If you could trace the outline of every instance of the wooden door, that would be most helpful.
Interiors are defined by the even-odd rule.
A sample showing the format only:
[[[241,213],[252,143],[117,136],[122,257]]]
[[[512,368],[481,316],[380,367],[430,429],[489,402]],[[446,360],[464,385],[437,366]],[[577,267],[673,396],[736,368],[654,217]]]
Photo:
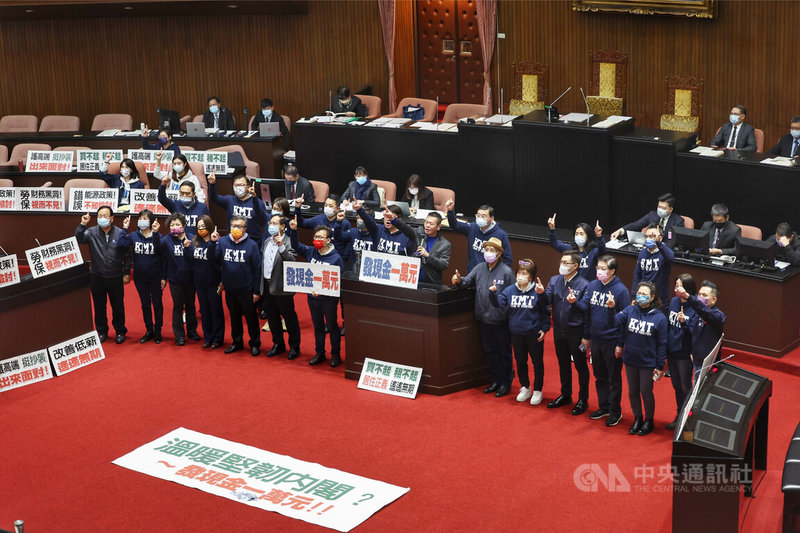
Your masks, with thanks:
[[[477,26],[477,13],[474,0],[416,0],[417,46],[417,84],[419,97],[435,100],[438,96],[440,104],[459,103],[482,103],[483,73],[481,48]]]

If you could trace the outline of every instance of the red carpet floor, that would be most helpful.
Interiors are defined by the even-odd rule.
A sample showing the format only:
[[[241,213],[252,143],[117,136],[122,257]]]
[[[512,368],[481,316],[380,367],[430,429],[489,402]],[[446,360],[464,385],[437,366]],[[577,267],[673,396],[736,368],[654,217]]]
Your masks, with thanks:
[[[68,375],[1,394],[3,478],[0,484],[0,529],[12,529],[14,519],[25,519],[27,532],[230,531],[323,531],[315,526],[112,465],[111,461],[176,428],[183,427],[409,488],[410,492],[366,521],[356,531],[372,532],[531,531],[671,531],[671,482],[659,480],[658,471],[670,465],[671,433],[661,429],[646,437],[627,435],[632,418],[624,390],[622,424],[610,429],[584,415],[573,418],[566,408],[555,410],[516,403],[514,393],[498,400],[476,388],[444,397],[422,396],[413,401],[358,390],[354,381],[343,379],[343,368],[311,367],[306,363],[313,353],[313,335],[304,297],[295,298],[303,329],[303,355],[297,360],[254,358],[245,352],[232,355],[201,350],[198,342],[177,348],[169,335],[160,346],[135,342],[144,333],[133,286],[126,290],[129,338],[123,345],[104,344],[107,359]],[[779,532],[782,503],[780,483],[784,455],[798,418],[796,398],[800,377],[784,370],[800,366],[800,352],[785,357],[783,371],[761,367],[759,356],[743,357],[746,367],[775,381],[770,415],[769,470],[749,508],[744,532]],[[616,465],[632,485],[629,492],[581,492],[573,481],[576,468],[584,464]],[[674,394],[667,379],[656,385],[657,424],[660,429],[675,416]],[[549,335],[545,357],[545,403],[557,396],[560,381]],[[597,407],[592,384],[590,408]],[[265,346],[269,347],[269,334],[261,334]]]

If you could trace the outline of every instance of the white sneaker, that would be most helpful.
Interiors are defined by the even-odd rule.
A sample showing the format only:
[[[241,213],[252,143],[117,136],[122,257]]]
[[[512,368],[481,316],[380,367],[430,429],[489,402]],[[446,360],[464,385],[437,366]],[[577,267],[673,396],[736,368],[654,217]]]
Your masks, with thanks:
[[[531,396],[532,393],[530,388],[526,387],[521,387],[520,391],[516,399],[519,402],[524,402],[528,400]]]
[[[534,391],[531,398],[530,403],[532,405],[537,405],[541,403],[542,401],[542,392],[540,391]]]

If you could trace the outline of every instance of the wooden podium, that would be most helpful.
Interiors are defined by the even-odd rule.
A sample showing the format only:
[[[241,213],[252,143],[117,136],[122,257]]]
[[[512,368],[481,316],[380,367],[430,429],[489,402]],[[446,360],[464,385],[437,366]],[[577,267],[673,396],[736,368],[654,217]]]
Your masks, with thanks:
[[[442,395],[489,383],[491,379],[473,313],[474,305],[474,292],[470,290],[457,290],[442,286],[425,286],[416,290],[366,283],[350,277],[344,277],[341,295],[347,325],[345,378],[359,380],[365,357],[422,368],[421,392]]]

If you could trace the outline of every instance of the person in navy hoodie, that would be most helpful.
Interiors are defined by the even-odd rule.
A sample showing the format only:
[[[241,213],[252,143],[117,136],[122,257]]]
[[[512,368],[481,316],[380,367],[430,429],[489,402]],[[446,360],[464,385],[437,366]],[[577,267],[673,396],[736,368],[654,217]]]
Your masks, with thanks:
[[[155,142],[151,142],[149,136],[151,131],[146,129],[142,132],[142,147],[146,150],[165,150],[172,151],[174,155],[180,155],[181,151],[178,145],[174,143],[171,132],[169,128],[162,128],[158,130],[158,136]]]
[[[195,303],[195,290],[192,270],[184,259],[185,251],[185,243],[188,239],[186,232],[186,218],[180,213],[171,213],[166,222],[170,234],[161,239],[162,252],[165,257],[165,272],[161,279],[168,279],[173,302],[172,321],[172,327],[175,338],[175,343],[179,346],[185,345],[187,336],[193,340],[201,340],[197,332],[197,321]],[[184,314],[185,316],[185,333],[184,330]]]
[[[133,160],[126,158],[121,161],[119,170],[119,174],[108,174],[108,168],[113,154],[107,154],[104,161],[100,163],[99,172],[100,178],[104,180],[111,188],[116,188],[119,190],[118,199],[118,206],[130,205],[131,201],[130,189],[145,189],[145,183],[141,180]],[[148,179],[145,175],[144,180]]]
[[[615,349],[618,338],[618,328],[615,322],[615,316],[630,304],[630,293],[623,283],[617,276],[617,261],[613,256],[605,255],[598,259],[596,280],[590,282],[577,304],[581,310],[587,313],[582,342],[587,351],[591,346],[592,362],[596,384],[599,408],[589,415],[590,419],[596,420],[608,417],[605,423],[608,427],[617,425],[622,418],[621,411],[622,363],[621,353],[616,353]]]
[[[325,225],[333,230],[336,223],[341,224],[343,234],[350,230],[351,224],[346,220],[337,220],[337,214],[339,211],[339,197],[334,194],[330,194],[324,201],[323,212],[311,218],[304,218],[300,210],[303,203],[303,199],[298,197],[295,201],[295,212],[299,213],[298,224],[299,228],[313,229],[317,226],[321,225]],[[337,252],[343,260],[347,257],[346,244],[343,240],[338,240],[334,239],[333,244]]]
[[[248,331],[251,356],[259,356],[261,343],[259,319],[256,305],[260,299],[260,291],[262,260],[258,244],[246,234],[247,220],[243,217],[238,215],[231,218],[229,224],[230,234],[223,238],[216,236],[217,244],[214,250],[216,261],[221,264],[221,279],[226,295],[225,300],[230,314],[232,343],[224,352],[228,354],[241,350],[243,346],[243,331],[242,318],[246,320]]]
[[[639,253],[633,275],[633,282],[632,287],[636,288],[641,281],[648,281],[655,284],[660,302],[668,302],[671,289],[670,280],[671,265],[674,259],[674,252],[663,242],[660,229],[657,225],[652,224],[645,229],[645,246]]]
[[[163,311],[162,292],[166,285],[166,281],[162,279],[162,275],[164,267],[164,258],[160,243],[161,237],[158,232],[159,224],[150,210],[145,209],[138,213],[137,230],[121,237],[118,242],[118,246],[132,248],[134,285],[139,295],[146,332],[139,342],[143,343],[153,340],[157,344],[162,342]],[[130,222],[130,215],[123,220],[123,229],[127,230]]]
[[[336,216],[338,222],[334,224],[333,231],[334,241],[339,241],[345,244],[345,255],[342,257],[346,267],[350,270],[354,269],[360,252],[365,250],[370,251],[374,251],[377,247],[373,238],[367,228],[363,218],[369,218],[374,221],[374,213],[372,209],[365,207],[356,210],[358,217],[356,221],[357,225],[355,228],[351,227],[347,229],[343,229],[343,222],[345,222],[345,211],[340,211]],[[358,202],[353,205],[360,205]]]
[[[225,326],[224,315],[220,293],[221,277],[220,268],[215,258],[216,241],[219,237],[214,223],[210,216],[204,215],[197,220],[196,233],[193,239],[184,241],[185,248],[184,255],[185,260],[192,270],[194,284],[199,304],[204,343],[201,348],[217,349],[223,343]]]
[[[602,234],[602,228],[597,220],[593,230],[587,223],[579,223],[574,229],[574,239],[572,243],[567,243],[556,239],[556,212],[552,217],[548,219],[550,245],[558,251],[563,253],[573,250],[577,250],[580,258],[579,275],[590,281],[595,279],[595,269],[598,257],[606,253],[605,241]]]
[[[230,219],[234,216],[243,216],[247,221],[247,235],[261,247],[262,230],[268,219],[265,203],[254,195],[254,189],[248,177],[242,174],[234,176],[232,182],[234,195],[217,195],[216,178],[214,172],[207,177],[209,188],[209,197],[211,201],[227,210],[227,218]]]
[[[559,367],[561,393],[556,399],[548,403],[547,408],[557,408],[572,403],[572,368],[573,362],[578,375],[579,389],[578,399],[572,411],[572,415],[579,415],[585,412],[588,407],[590,373],[588,367],[586,350],[581,341],[586,320],[584,311],[580,309],[577,303],[583,295],[589,283],[585,278],[579,275],[580,256],[575,249],[564,253],[561,258],[558,275],[552,277],[545,290],[537,277],[536,291],[542,294],[543,301],[552,307],[553,325],[553,340]]]
[[[468,224],[457,220],[454,211],[454,201],[451,199],[446,202],[447,218],[451,230],[467,235],[468,257],[467,273],[471,272],[474,267],[483,261],[483,243],[491,238],[497,238],[501,243],[503,248],[502,262],[511,267],[513,259],[510,242],[505,231],[501,229],[495,220],[495,211],[490,205],[483,205],[478,208],[475,217],[475,221]]]
[[[342,195],[341,199],[347,201],[360,200],[368,207],[376,210],[380,205],[380,197],[376,185],[369,179],[367,171],[364,167],[360,166],[354,170],[354,180],[349,183],[347,189]]]
[[[163,180],[161,185],[158,190],[158,201],[171,213],[180,213],[184,218],[187,233],[190,237],[194,235],[197,219],[201,216],[206,215],[210,215],[208,208],[205,204],[198,201],[195,192],[195,185],[190,182],[185,182],[180,185],[179,192],[179,199],[176,203],[166,195],[165,182],[168,182],[170,178],[168,177]]]
[[[308,363],[313,366],[320,364],[326,360],[325,351],[325,326],[327,322],[330,334],[331,354],[330,367],[338,367],[341,363],[341,331],[338,324],[337,311],[339,298],[332,296],[308,294],[308,304],[314,328],[315,342],[315,355]],[[299,242],[297,233],[298,219],[296,215],[290,223],[290,236],[292,247],[305,257],[307,262],[316,263],[325,263],[343,268],[343,260],[332,244],[332,231],[328,225],[319,225],[314,228],[313,248]]]
[[[683,319],[684,323],[687,324],[692,337],[692,351],[694,372],[695,378],[702,367],[704,358],[708,356],[722,336],[726,319],[726,315],[717,307],[719,292],[717,285],[708,280],[703,280],[696,296],[692,295],[683,287],[676,287],[676,295],[685,299],[688,306],[695,311],[695,316],[690,319],[678,316],[679,320]]]
[[[621,355],[625,366],[630,403],[635,418],[628,434],[646,435],[652,432],[654,425],[655,398],[653,392],[653,383],[663,377],[668,342],[667,321],[660,309],[660,304],[654,283],[641,281],[636,287],[635,301],[615,316],[616,323],[619,328],[619,338],[615,352]],[[644,404],[644,421],[642,411],[642,404]]]
[[[550,312],[544,300],[535,289],[537,285],[536,279],[537,267],[532,259],[521,259],[516,274],[516,284],[510,285],[498,294],[496,279],[489,289],[489,298],[493,306],[507,309],[508,325],[521,388],[516,400],[521,403],[530,400],[531,405],[541,404],[544,372],[544,340],[546,332],[550,329]],[[528,359],[529,355],[534,367],[534,381],[532,391],[528,373]]]
[[[694,310],[686,304],[686,299],[677,295],[677,287],[683,287],[689,295],[695,295],[697,291],[696,283],[693,277],[689,274],[684,273],[679,276],[675,283],[676,295],[670,302],[668,318],[668,364],[669,374],[675,393],[677,408],[679,412],[685,400],[689,396],[692,386],[692,361],[691,357],[692,347],[691,333],[686,323],[692,320],[695,314]],[[677,421],[677,417],[665,427],[669,430],[674,430]],[[684,317],[683,323],[679,317]]]
[[[389,205],[383,213],[384,217],[383,224],[379,226],[374,220],[368,216],[359,216],[376,245],[375,251],[390,254],[399,255],[412,256],[417,247],[415,242],[413,241],[397,227],[396,222],[402,213],[399,207],[395,205]]]

